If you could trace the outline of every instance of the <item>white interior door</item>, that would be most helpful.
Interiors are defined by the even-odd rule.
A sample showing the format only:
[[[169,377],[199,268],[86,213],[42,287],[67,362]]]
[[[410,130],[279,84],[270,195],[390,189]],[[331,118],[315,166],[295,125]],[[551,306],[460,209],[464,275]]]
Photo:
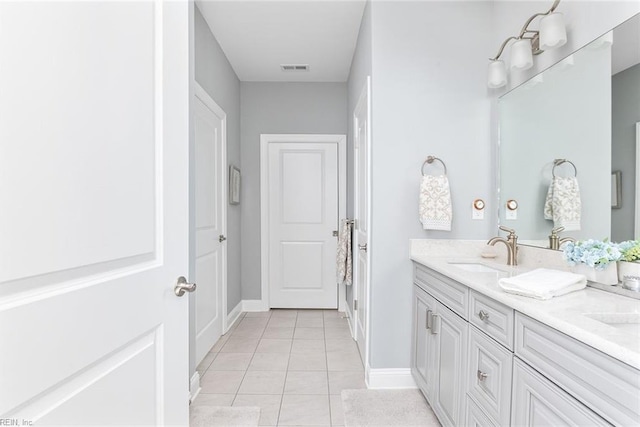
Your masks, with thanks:
[[[289,142],[269,142],[267,150],[268,162],[268,273],[270,306],[274,308],[338,308],[338,290],[335,259],[337,240],[333,233],[338,224],[339,177],[338,170],[338,144],[334,142],[324,142],[316,137],[302,135]]]
[[[356,164],[355,207],[355,223],[356,227],[355,234],[354,256],[355,264],[355,286],[354,297],[357,301],[357,308],[355,312],[355,336],[363,363],[366,367],[368,347],[368,332],[369,271],[369,249],[370,219],[370,83],[369,77],[354,111],[354,144]]]
[[[0,419],[16,419],[22,426],[34,421],[38,425],[186,425],[188,421],[188,299],[174,295],[175,280],[188,270],[189,46],[189,5],[185,2],[142,1],[132,2],[16,2],[0,2],[0,275]]]
[[[223,291],[226,287],[226,247],[225,241],[226,191],[226,162],[225,151],[226,139],[225,132],[226,114],[197,83],[195,87],[194,120],[195,142],[195,167],[196,251],[195,268],[198,291],[195,295],[196,307],[196,366],[200,363],[222,334],[224,313],[223,306]]]

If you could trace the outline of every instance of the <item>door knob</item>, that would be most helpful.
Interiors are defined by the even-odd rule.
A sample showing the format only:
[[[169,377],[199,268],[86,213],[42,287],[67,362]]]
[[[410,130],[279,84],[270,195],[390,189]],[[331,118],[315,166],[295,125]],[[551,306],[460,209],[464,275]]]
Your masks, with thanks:
[[[194,292],[196,289],[196,284],[194,283],[188,283],[185,277],[184,276],[180,276],[177,280],[177,282],[174,288],[174,293],[179,297],[183,296],[186,292]]]
[[[223,235],[219,235],[219,242],[223,242],[228,239]]]
[[[361,250],[367,252],[367,244],[365,243],[366,244],[358,245],[359,250]]]

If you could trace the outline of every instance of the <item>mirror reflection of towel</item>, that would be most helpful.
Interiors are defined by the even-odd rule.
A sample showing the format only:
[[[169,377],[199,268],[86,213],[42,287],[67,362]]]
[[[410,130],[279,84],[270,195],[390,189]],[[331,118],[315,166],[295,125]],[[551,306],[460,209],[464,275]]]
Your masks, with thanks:
[[[575,231],[580,230],[581,224],[581,200],[578,182],[576,177],[554,177],[551,181],[545,202],[544,209],[544,217],[545,219],[554,221],[554,227],[564,226],[565,231]]]
[[[452,220],[452,207],[449,182],[446,175],[433,176],[429,175],[424,175],[422,179],[420,187],[419,210],[419,218],[425,230],[439,230],[450,231]]]

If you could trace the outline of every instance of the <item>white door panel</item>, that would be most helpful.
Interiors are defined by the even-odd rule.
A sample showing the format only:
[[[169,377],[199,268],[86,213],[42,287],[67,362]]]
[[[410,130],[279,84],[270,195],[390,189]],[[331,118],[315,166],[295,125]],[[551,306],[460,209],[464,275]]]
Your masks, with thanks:
[[[5,351],[0,352],[0,417],[58,425],[186,424],[188,420],[188,300],[174,295],[174,281],[188,270],[189,4],[175,2],[143,1],[139,2],[0,2],[0,201],[0,341]]]
[[[354,274],[355,278],[355,284],[354,297],[358,302],[355,314],[355,334],[363,364],[367,367],[368,337],[368,318],[370,255],[369,241],[370,231],[369,227],[370,221],[370,80],[369,77],[354,111],[354,122],[355,176],[355,222],[356,226],[354,247],[356,263]]]
[[[286,142],[274,142],[269,144],[268,152],[269,218],[269,275],[271,307],[292,308],[337,308],[337,285],[335,268],[336,239],[332,233],[338,222],[338,147],[336,143]]]
[[[226,244],[218,238],[225,234],[226,212],[226,181],[225,134],[226,114],[210,97],[203,88],[196,84],[194,108],[195,152],[195,200],[196,254],[195,267],[198,290],[195,296],[196,306],[196,365],[202,361],[223,332],[223,289],[226,285]]]

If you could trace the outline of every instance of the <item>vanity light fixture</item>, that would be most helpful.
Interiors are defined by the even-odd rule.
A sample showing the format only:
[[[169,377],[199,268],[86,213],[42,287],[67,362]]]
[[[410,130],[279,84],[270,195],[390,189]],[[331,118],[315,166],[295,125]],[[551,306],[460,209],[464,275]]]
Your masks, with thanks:
[[[531,68],[533,64],[533,56],[541,53],[545,50],[557,48],[565,44],[567,40],[566,30],[562,13],[555,11],[561,0],[555,0],[548,12],[534,14],[525,23],[519,35],[507,38],[502,44],[497,55],[490,59],[488,71],[488,88],[499,88],[507,84],[507,72],[505,64],[500,58],[509,42],[515,40],[511,46],[510,68],[516,70],[525,70]],[[529,25],[538,17],[542,17],[539,23],[539,30],[529,29]]]

